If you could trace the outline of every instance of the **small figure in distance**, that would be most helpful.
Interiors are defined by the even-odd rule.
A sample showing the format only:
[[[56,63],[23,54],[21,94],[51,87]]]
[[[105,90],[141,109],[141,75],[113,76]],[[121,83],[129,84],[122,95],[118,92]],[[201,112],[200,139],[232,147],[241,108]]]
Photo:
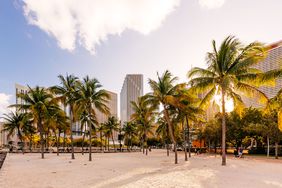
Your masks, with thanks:
[[[241,158],[242,158],[243,152],[243,147],[240,147],[239,150],[238,157]]]

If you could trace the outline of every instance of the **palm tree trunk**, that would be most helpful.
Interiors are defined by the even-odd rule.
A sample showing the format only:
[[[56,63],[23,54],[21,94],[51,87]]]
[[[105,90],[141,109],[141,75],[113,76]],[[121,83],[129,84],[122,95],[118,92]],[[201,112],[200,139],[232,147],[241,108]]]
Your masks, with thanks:
[[[91,135],[92,131],[92,125],[91,124],[87,126],[89,126],[89,161],[92,161],[92,133]]]
[[[128,137],[127,150],[128,151],[130,151],[130,148],[129,137]]]
[[[108,151],[110,151],[110,147],[109,140],[110,140],[109,136],[107,137],[108,143]]]
[[[190,136],[190,129],[188,117],[186,115],[186,123],[187,133],[188,147],[189,158],[191,158],[191,151]]]
[[[183,136],[184,150],[185,156],[185,161],[188,161],[187,152],[186,143],[187,145],[186,135],[184,127],[184,120],[182,120],[182,124]]]
[[[64,130],[63,143],[63,152],[65,152],[66,140],[66,130]]]
[[[54,139],[56,139],[57,151],[57,156],[59,156],[59,144],[60,134],[60,130],[58,132],[58,136],[57,136],[55,131],[55,134],[54,134],[56,138]]]
[[[85,134],[86,134],[84,130],[82,141],[81,147],[82,151],[82,155],[84,155],[84,148]]]
[[[167,156],[169,156],[169,145],[167,141],[166,146],[167,152]]]
[[[71,159],[75,159],[74,152],[73,137],[72,131],[73,117],[72,109],[71,105],[69,109],[70,117],[70,132],[71,146]]]
[[[101,150],[103,153],[103,144],[102,131],[100,131],[100,135],[101,145]]]
[[[222,154],[222,165],[225,166],[226,164],[226,124],[225,109],[225,92],[223,88],[222,91],[222,148],[221,146]]]
[[[18,137],[22,145],[22,154],[24,154],[24,145],[22,135],[20,131],[20,129],[16,130],[18,131]]]
[[[41,148],[41,158],[44,159],[44,143],[43,132],[43,128],[41,122],[41,118],[39,118],[38,121],[38,126],[40,134],[40,138]]]
[[[148,150],[147,137],[146,133],[145,131],[144,138],[146,150],[146,155],[148,155]]]
[[[267,157],[269,157],[269,155],[270,143],[269,136],[267,136]]]
[[[275,145],[275,159],[278,159],[278,142],[276,140]]]
[[[145,147],[144,149],[145,145],[144,136],[143,134],[142,142],[142,146],[143,154],[145,153]]]
[[[168,125],[166,128],[166,142],[167,152],[167,156],[169,156],[169,134]]]
[[[48,127],[46,135],[46,143],[47,149],[49,152],[49,135],[50,129]]]
[[[132,135],[130,133],[130,151],[132,151]]]
[[[112,133],[111,136],[112,134],[112,138],[114,149],[115,153],[116,151],[115,144],[113,135],[113,131]]]
[[[32,150],[32,134],[30,134],[29,139],[29,149],[31,153]]]
[[[165,118],[168,124],[169,132],[171,139],[174,145],[175,159],[175,164],[179,163],[178,162],[177,149],[176,143],[173,132],[172,124],[169,118],[169,115],[166,107],[164,105],[164,112]]]

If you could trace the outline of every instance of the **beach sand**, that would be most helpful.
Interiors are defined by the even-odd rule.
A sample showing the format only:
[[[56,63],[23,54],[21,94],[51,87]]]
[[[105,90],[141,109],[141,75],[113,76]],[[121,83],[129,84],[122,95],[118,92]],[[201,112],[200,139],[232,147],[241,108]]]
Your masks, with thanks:
[[[56,154],[46,154],[46,159],[40,159],[40,154],[8,154],[5,162],[0,172],[0,188],[7,188],[75,188],[79,187],[84,188],[98,188],[119,187],[130,188],[165,187],[237,187],[253,187],[257,188],[274,187],[282,187],[282,161],[245,158],[239,159],[229,156],[227,162],[227,166],[221,166],[221,160],[220,156],[204,155],[192,156],[188,162],[184,162],[184,153],[179,153],[179,164],[174,165],[174,152],[167,158],[165,150],[152,150],[147,157],[141,153],[97,153],[93,154],[93,162],[88,162],[88,154],[83,155],[79,154],[75,154],[76,160],[70,160],[70,154],[61,154],[57,157]]]

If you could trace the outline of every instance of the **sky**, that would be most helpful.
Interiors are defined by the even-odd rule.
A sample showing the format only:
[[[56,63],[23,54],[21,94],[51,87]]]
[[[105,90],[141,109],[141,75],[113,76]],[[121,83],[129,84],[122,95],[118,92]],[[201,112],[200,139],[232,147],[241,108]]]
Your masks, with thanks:
[[[15,103],[15,83],[33,86],[49,86],[59,84],[57,76],[61,74],[74,74],[82,79],[86,75],[97,78],[105,89],[115,92],[119,94],[126,74],[144,74],[144,88],[145,92],[151,91],[147,83],[148,78],[156,79],[156,72],[162,73],[167,69],[179,78],[179,82],[188,81],[186,75],[189,69],[194,66],[205,67],[205,54],[211,50],[211,41],[215,39],[218,45],[227,35],[233,35],[237,37],[245,44],[255,41],[259,41],[268,44],[278,41],[282,39],[282,1],[277,0],[133,0],[18,0],[0,0],[0,115],[7,112],[6,106]]]

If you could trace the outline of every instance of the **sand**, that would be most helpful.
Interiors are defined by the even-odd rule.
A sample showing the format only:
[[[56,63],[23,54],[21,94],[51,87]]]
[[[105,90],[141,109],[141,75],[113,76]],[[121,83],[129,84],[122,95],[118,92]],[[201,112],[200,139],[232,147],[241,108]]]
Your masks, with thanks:
[[[76,160],[70,160],[70,154],[61,154],[59,157],[54,154],[46,154],[46,159],[40,159],[40,154],[8,154],[5,162],[0,172],[0,188],[60,188],[64,187],[73,188],[77,187],[90,188],[94,187],[101,188],[115,187],[132,188],[159,187],[232,187],[253,187],[257,188],[274,187],[282,187],[282,160],[250,159],[251,158],[237,159],[229,156],[227,166],[221,166],[221,158],[207,155],[192,156],[187,163],[185,162],[183,153],[179,155],[179,164],[173,164],[174,160],[173,153],[167,158],[165,150],[153,150],[147,157],[141,153],[107,153],[93,154],[93,162],[88,162],[88,155],[76,154]]]

